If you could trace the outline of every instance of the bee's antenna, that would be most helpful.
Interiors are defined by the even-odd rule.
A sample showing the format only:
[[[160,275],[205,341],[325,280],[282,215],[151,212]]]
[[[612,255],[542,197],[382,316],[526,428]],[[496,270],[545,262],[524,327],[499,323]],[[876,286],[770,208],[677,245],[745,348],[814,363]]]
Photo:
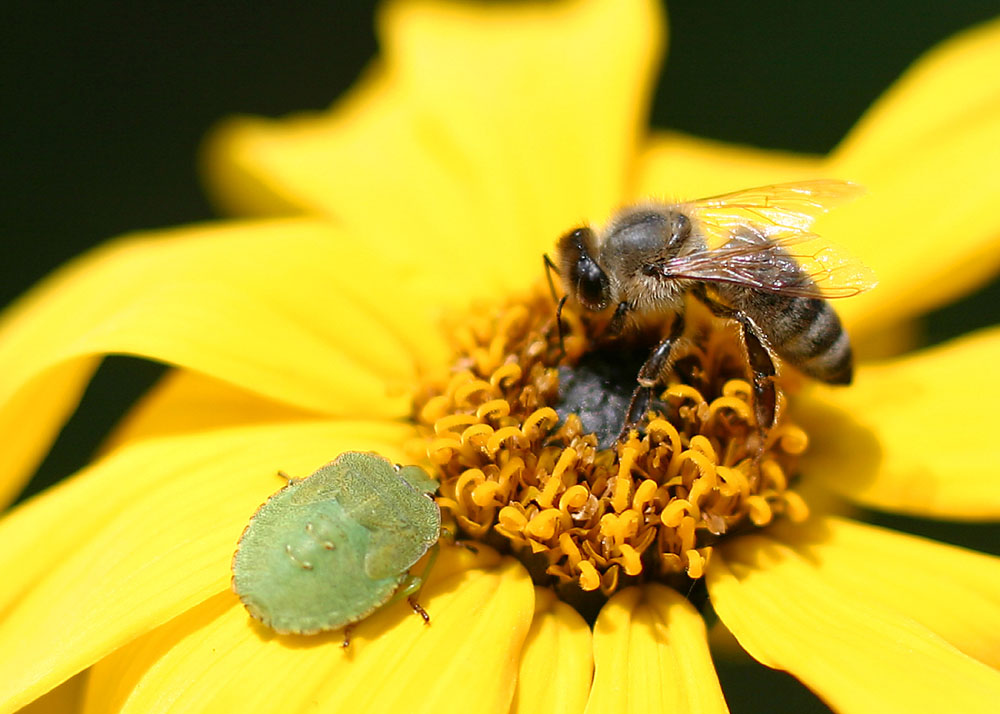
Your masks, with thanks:
[[[547,253],[543,253],[543,261],[545,268],[548,285],[550,289],[550,293],[554,302],[558,302],[558,299],[553,279],[551,278],[553,271],[556,275],[560,275],[557,267]]]
[[[547,254],[543,254],[546,276],[552,298],[557,305],[556,310],[556,321],[559,339],[560,351],[561,353],[560,358],[566,354],[564,343],[564,333],[561,315],[563,308],[567,300],[567,296],[558,297],[552,277],[552,273],[559,275],[558,268]]]

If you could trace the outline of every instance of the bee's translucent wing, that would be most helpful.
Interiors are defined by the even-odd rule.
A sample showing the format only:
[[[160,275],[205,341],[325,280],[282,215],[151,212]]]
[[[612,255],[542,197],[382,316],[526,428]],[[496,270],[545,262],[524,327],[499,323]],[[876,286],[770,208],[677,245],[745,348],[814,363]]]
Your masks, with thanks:
[[[706,236],[709,246],[718,247],[729,240],[733,233],[743,226],[750,226],[767,239],[777,239],[809,233],[812,225],[818,217],[837,205],[853,199],[864,193],[864,189],[856,184],[839,180],[822,179],[752,188],[684,203],[679,206],[695,219]]]
[[[779,239],[768,239],[759,234],[745,234],[734,238],[720,248],[702,250],[678,257],[657,266],[657,272],[666,278],[735,283],[756,289],[798,297],[836,298],[851,297],[875,286],[877,281],[874,271],[839,247],[813,234],[805,234]]]
[[[668,278],[686,278],[711,282],[730,282],[761,290],[798,297],[836,298],[853,296],[877,284],[874,272],[846,251],[809,231],[816,218],[837,204],[860,195],[864,191],[859,185],[837,180],[815,180],[754,188],[699,200],[682,205],[697,222],[698,229],[705,233],[707,248],[677,257],[656,267],[657,272]]]

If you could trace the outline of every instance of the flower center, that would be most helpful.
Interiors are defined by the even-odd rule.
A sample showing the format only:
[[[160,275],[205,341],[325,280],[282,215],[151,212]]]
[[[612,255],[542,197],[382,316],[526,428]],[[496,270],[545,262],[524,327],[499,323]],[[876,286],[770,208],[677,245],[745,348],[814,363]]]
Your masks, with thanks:
[[[454,330],[457,357],[449,373],[429,378],[415,404],[415,419],[426,439],[424,447],[441,483],[439,504],[465,535],[516,554],[539,583],[554,586],[566,600],[576,603],[582,594],[598,591],[606,597],[627,584],[655,579],[685,591],[702,577],[714,545],[731,534],[766,525],[779,514],[801,521],[809,514],[805,502],[788,487],[797,456],[807,447],[807,436],[784,418],[763,437],[756,425],[744,352],[735,328],[708,315],[687,315],[689,339],[677,349],[675,365],[665,387],[654,389],[645,415],[619,439],[639,368],[661,335],[644,334],[613,341],[599,339],[603,326],[566,307],[561,348],[552,300],[540,290],[528,300],[476,313]]]

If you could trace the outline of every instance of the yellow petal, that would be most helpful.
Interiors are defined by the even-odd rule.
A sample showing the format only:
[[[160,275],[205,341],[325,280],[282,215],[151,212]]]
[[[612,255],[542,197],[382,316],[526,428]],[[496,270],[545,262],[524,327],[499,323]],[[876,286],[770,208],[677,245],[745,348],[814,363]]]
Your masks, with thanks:
[[[658,4],[647,0],[625,0],[614,3],[582,0],[544,4],[491,5],[426,2],[391,3],[382,10],[379,23],[384,55],[380,69],[330,112],[276,123],[242,119],[224,126],[209,147],[208,167],[218,192],[237,210],[277,205],[334,215],[357,234],[396,243],[403,254],[417,257],[427,251],[461,269],[456,251],[492,256],[496,275],[529,268],[540,278],[540,252],[553,246],[558,236],[584,219],[602,219],[621,198],[640,130],[660,48],[661,23]],[[464,269],[483,261],[464,259]],[[257,198],[270,190],[278,199]]]
[[[636,183],[633,190],[633,200],[653,199],[671,201],[695,199],[746,188],[805,179],[826,177],[824,160],[818,157],[730,144],[673,132],[658,132],[652,136],[640,155]]]
[[[984,114],[996,111],[996,104],[1000,99],[1000,20],[995,20],[951,37],[926,53],[905,72],[878,100],[852,130],[835,152],[837,159],[852,164],[876,165],[940,140],[941,135],[962,132],[967,123]]]
[[[870,198],[832,213],[817,224],[818,232],[842,243],[875,269],[880,281],[878,289],[842,304],[844,317],[856,331],[873,331],[886,322],[911,317],[966,293],[995,274],[1000,264],[1000,220],[995,209],[1000,197],[1000,176],[996,170],[1000,155],[1000,23],[996,20],[944,42],[921,59],[875,104],[830,159],[830,172],[866,185]]]
[[[807,528],[778,524],[774,536],[793,545],[796,550],[816,565],[827,579],[865,599],[901,613],[925,626],[965,653],[994,667],[1000,667],[1000,558],[835,517],[811,522]]]
[[[995,209],[1000,199],[1000,175],[994,170],[1000,161],[1000,101],[996,102],[990,113],[979,116],[959,133],[946,133],[892,161],[873,166],[855,168],[838,163],[830,164],[835,175],[847,176],[867,187],[869,196],[831,212],[817,221],[816,232],[846,247],[874,270],[880,283],[874,290],[838,303],[842,316],[855,332],[873,331],[883,324],[912,317],[966,293],[995,274],[1000,264],[1000,220]]]
[[[762,536],[747,536],[733,541],[717,551],[721,557],[713,558],[707,574],[710,597],[717,614],[748,652],[765,665],[792,673],[838,712],[913,712],[917,711],[994,712],[1000,697],[1000,672],[960,652],[923,625],[843,585],[820,566],[790,548]]]
[[[449,349],[437,325],[442,296],[454,287],[429,265],[425,271],[377,256],[324,223],[290,220],[190,228],[115,242],[70,265],[34,291],[7,316],[0,330],[0,420],[7,440],[0,483],[13,493],[64,418],[93,364],[92,356],[109,353],[134,354],[190,368],[287,404],[327,414],[398,417],[409,412],[408,390],[419,366],[436,366],[444,362]]]
[[[708,649],[705,627],[700,614],[677,591],[655,584],[621,591],[611,598],[601,611],[594,629],[595,680],[587,708],[587,713],[656,712],[728,712]]]
[[[4,572],[0,591],[0,712],[18,708],[127,642],[229,586],[231,557],[241,532],[260,503],[283,484],[275,472],[281,468],[294,476],[305,476],[344,450],[375,450],[394,460],[404,459],[399,446],[411,431],[403,424],[348,422],[305,422],[280,426],[255,427],[146,441],[108,456],[72,479],[32,499],[0,520],[0,572]]]
[[[557,599],[550,588],[535,587],[535,615],[521,655],[517,687],[511,711],[517,714],[577,714],[583,711],[590,691],[593,668],[592,637],[590,627],[572,607]]]
[[[104,454],[128,443],[152,438],[269,423],[292,422],[314,419],[315,414],[286,404],[269,400],[220,380],[197,373],[181,370],[170,370],[132,408],[102,447]]]
[[[18,714],[73,714],[83,711],[84,694],[88,683],[88,673],[84,672],[71,678],[48,693],[19,710]]]
[[[798,417],[812,441],[802,470],[839,493],[862,504],[897,512],[960,519],[994,519],[1000,516],[1000,445],[996,438],[997,410],[1000,403],[1000,383],[996,376],[996,366],[1000,361],[1000,329],[993,329],[901,359],[860,368],[850,388],[817,388],[808,395],[816,399],[796,400]]]
[[[326,711],[507,712],[516,680],[518,655],[531,619],[533,594],[529,577],[523,567],[511,559],[500,559],[487,547],[475,556],[462,547],[446,548],[419,598],[432,620],[428,627],[401,602],[381,610],[354,629],[348,651],[341,649],[341,632],[312,636],[278,636],[251,620],[232,594],[218,595],[93,667],[87,711],[155,712],[160,711],[222,712]]]
[[[0,508],[6,507],[19,492],[48,450],[56,431],[73,412],[98,363],[98,359],[82,358],[60,364],[45,371],[21,384],[18,392],[11,393],[16,383],[8,381],[9,373],[0,384],[0,393],[4,399],[0,401],[0,432],[6,436],[0,458]],[[6,362],[2,345],[0,345],[0,363]]]
[[[210,185],[220,203],[235,215],[269,213],[274,204],[291,206],[287,210],[333,216],[369,243],[381,244],[411,261],[430,253],[438,261],[453,262],[455,249],[471,243],[474,248],[495,236],[489,217],[477,216],[472,206],[468,179],[457,172],[420,137],[411,109],[396,86],[382,71],[365,79],[329,112],[302,113],[277,121],[242,116],[226,120],[209,139],[204,161]]]
[[[647,102],[660,50],[662,21],[658,3],[636,0],[611,3],[600,0],[577,0],[572,2],[491,7],[439,2],[397,2],[387,5],[381,19],[387,64],[398,71],[403,91],[458,156],[465,156],[482,181],[480,188],[492,215],[503,218],[517,236],[526,230],[537,235],[534,246],[550,241],[572,221],[612,209],[620,199],[640,128],[644,126]]]

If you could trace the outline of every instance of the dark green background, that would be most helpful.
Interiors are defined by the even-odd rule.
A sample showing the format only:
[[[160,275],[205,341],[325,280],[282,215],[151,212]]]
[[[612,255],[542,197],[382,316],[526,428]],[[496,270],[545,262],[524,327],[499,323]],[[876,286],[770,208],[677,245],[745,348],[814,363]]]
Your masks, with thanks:
[[[200,138],[217,119],[238,112],[276,116],[306,108],[322,108],[349,86],[375,52],[371,2],[264,4],[173,2],[102,2],[4,3],[0,13],[4,34],[0,75],[3,101],[0,175],[1,304],[5,304],[66,259],[111,236],[136,229],[163,227],[210,218],[213,214],[200,189],[194,163]],[[998,13],[997,0],[950,2],[712,2],[687,0],[670,3],[670,50],[654,104],[653,123],[716,138],[768,147],[814,152],[830,150],[868,106],[922,51],[954,32]],[[102,370],[32,486],[33,491],[77,469],[127,404],[158,375],[158,368],[138,360],[115,358]],[[721,667],[732,712],[826,711],[814,697],[787,677],[764,669]],[[1000,319],[1000,287],[995,283],[966,302],[938,312],[928,320],[928,339],[937,341]],[[903,519],[882,519],[884,523],[997,552],[997,529],[952,525],[934,529]]]

